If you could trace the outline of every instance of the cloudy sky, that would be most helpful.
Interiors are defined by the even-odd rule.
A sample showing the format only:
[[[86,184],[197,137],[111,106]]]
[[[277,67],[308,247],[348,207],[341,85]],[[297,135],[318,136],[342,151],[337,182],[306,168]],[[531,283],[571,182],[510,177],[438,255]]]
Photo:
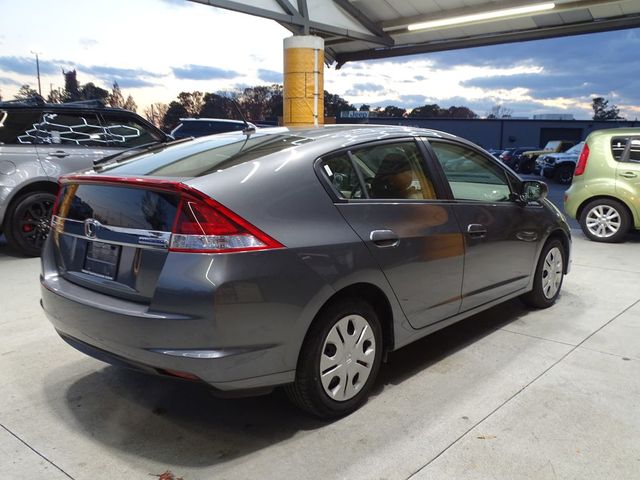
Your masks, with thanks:
[[[36,88],[34,51],[39,51],[43,94],[63,84],[61,69],[76,69],[80,83],[93,82],[106,89],[116,80],[125,94],[132,94],[140,108],[155,101],[170,102],[181,91],[217,91],[282,81],[282,40],[291,33],[274,22],[181,0],[112,0],[105,2],[74,0],[55,2],[44,0],[0,1],[0,92],[5,99],[12,97],[20,85],[27,83]],[[466,105],[482,117],[498,102],[512,110],[514,116],[528,117],[537,113],[572,113],[577,118],[591,118],[591,97],[602,95],[618,106],[629,119],[640,116],[640,29],[605,33],[406,57],[391,60],[348,63],[340,70],[325,68],[325,89],[343,96],[356,105],[366,103],[375,106],[397,105],[410,108],[428,103],[437,103],[443,107]]]

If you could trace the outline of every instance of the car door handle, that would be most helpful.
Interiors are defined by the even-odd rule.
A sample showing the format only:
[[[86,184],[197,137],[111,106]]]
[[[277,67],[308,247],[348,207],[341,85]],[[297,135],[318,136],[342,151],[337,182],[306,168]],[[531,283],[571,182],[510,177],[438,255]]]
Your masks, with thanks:
[[[49,151],[49,156],[60,158],[62,158],[66,157],[70,155],[69,153],[61,150],[56,150],[58,151],[50,152]]]
[[[626,178],[636,178],[637,176],[637,174],[633,172],[622,172],[624,173],[620,173],[619,175]]]
[[[370,240],[379,247],[383,248],[388,247],[396,247],[399,243],[399,238],[397,234],[391,230],[375,230],[370,233]]]
[[[470,237],[475,238],[482,238],[486,236],[487,232],[487,230],[485,226],[481,224],[469,224],[467,227],[467,233]]]

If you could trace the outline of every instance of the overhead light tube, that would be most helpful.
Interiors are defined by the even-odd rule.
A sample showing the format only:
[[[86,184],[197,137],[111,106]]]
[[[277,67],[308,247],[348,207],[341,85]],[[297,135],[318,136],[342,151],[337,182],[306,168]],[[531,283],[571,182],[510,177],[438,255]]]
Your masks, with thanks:
[[[515,16],[551,10],[555,8],[555,3],[551,2],[503,9],[453,17],[417,23],[408,25],[407,28],[410,31],[436,28],[470,23]]]

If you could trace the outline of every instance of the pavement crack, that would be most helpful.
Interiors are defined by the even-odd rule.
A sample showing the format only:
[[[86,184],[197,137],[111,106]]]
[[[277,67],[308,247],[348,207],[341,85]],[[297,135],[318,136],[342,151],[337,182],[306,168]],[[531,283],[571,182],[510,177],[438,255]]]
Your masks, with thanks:
[[[20,442],[37,455],[50,464],[58,470],[64,475],[71,480],[76,480],[63,469],[48,458],[43,454],[38,451],[4,425],[0,423],[0,427]]]
[[[608,321],[595,330],[585,338],[549,366],[538,375],[491,411],[477,422],[466,430],[426,463],[409,475],[407,480],[412,478],[426,468],[450,449],[473,430],[488,419],[493,416],[496,412],[509,403],[526,389],[563,361],[570,355],[583,345],[587,341],[619,317],[640,303],[640,298],[626,308],[614,316]]]

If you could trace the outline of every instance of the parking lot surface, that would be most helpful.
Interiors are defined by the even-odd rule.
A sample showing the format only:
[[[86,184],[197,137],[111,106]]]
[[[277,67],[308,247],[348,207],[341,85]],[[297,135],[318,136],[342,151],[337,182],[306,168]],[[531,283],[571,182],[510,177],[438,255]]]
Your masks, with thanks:
[[[15,257],[0,243],[0,326],[3,341],[0,347],[0,378],[4,379],[0,397],[0,462],[4,479],[149,479],[169,471],[185,480],[223,478],[465,479],[638,478],[640,467],[640,343],[640,235],[634,234],[623,244],[599,244],[587,241],[579,230],[574,230],[573,266],[558,303],[548,310],[531,311],[515,300],[468,319],[392,354],[389,362],[383,366],[374,394],[364,407],[348,417],[326,424],[291,407],[282,392],[256,398],[225,400],[212,397],[205,387],[115,368],[84,356],[62,342],[39,307],[39,260]]]

